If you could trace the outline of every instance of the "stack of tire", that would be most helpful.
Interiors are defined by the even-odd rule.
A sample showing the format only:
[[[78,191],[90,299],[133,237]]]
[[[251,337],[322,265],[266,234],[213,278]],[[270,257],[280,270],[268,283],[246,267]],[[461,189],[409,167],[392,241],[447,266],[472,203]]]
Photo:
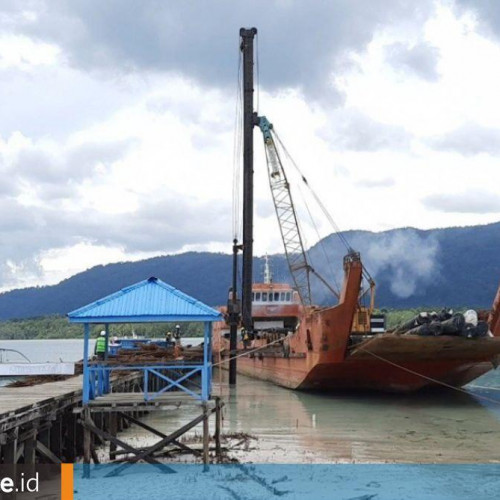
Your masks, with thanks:
[[[458,336],[468,338],[484,338],[492,335],[489,331],[488,322],[479,320],[476,310],[469,310],[464,313],[455,313],[451,310],[444,309],[440,312],[422,312],[396,329],[394,333],[399,334],[425,336],[439,336],[443,335],[450,336]]]

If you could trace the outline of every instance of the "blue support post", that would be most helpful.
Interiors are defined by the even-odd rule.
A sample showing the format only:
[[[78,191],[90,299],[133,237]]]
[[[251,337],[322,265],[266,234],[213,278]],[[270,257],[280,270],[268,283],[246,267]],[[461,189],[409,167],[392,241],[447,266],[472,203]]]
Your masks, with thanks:
[[[211,322],[207,324],[208,328],[208,348],[207,346],[208,352],[208,370],[209,378],[208,382],[209,392],[209,396],[211,396],[212,386],[212,375],[213,377],[212,368],[213,363],[212,352],[212,331],[213,325]]]
[[[96,385],[96,372],[95,367],[93,368],[89,368],[89,385],[88,383],[89,389],[88,397],[90,401],[91,400],[95,399]]]
[[[105,325],[105,346],[106,344],[104,358],[107,365],[108,356],[109,352],[109,325],[107,322]],[[104,393],[109,393],[110,391],[110,372],[106,370],[103,374],[104,379],[103,392]]]
[[[84,323],[84,342],[83,365],[83,403],[84,405],[88,404],[89,400],[89,392],[90,388],[88,359],[89,355],[89,347],[90,327],[88,323]]]
[[[100,366],[98,368],[98,395],[100,396],[104,394],[105,392],[104,368]]]
[[[106,323],[105,326],[105,350],[104,359],[106,360],[108,359],[109,339],[109,324]]]

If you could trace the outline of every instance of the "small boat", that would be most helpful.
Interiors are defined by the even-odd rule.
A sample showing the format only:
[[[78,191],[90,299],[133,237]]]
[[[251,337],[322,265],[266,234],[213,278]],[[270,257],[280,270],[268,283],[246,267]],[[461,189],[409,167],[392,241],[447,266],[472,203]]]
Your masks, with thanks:
[[[0,364],[3,370],[0,374],[0,385],[4,385],[12,381],[15,381],[19,379],[19,375],[12,373],[16,371],[10,367],[17,367],[21,361],[21,363],[31,363],[30,359],[21,352],[17,350],[13,349],[5,348],[0,348]]]

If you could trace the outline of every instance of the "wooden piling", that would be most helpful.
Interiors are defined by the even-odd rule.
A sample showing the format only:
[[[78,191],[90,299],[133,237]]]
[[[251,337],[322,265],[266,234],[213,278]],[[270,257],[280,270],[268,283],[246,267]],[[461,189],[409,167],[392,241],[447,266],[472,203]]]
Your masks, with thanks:
[[[87,426],[84,426],[84,431],[83,447],[84,457],[83,455],[84,467],[84,477],[90,477],[90,472],[88,468],[90,464],[91,460],[91,443],[92,439],[91,432]],[[90,412],[88,408],[89,407],[85,407],[83,411],[82,417],[85,424],[90,421]]]
[[[215,401],[215,432],[214,436],[215,442],[215,450],[217,459],[220,460],[221,458],[221,405],[220,398],[216,396]]]
[[[117,434],[117,419],[118,417],[116,412],[111,412],[109,415],[109,433],[115,438]],[[117,447],[115,441],[111,440],[109,446],[109,456],[110,460],[116,460],[116,453]]]
[[[78,455],[78,442],[76,424],[76,419],[74,414],[70,412],[66,412],[63,416],[64,421],[63,426],[66,430],[66,433],[64,434],[63,447],[64,461],[68,463],[73,463]]]
[[[62,453],[62,421],[60,416],[52,424],[49,437],[50,449],[54,455],[61,459]]]
[[[24,442],[24,464],[35,464],[36,450],[37,433],[36,429],[32,429],[26,438]]]
[[[154,464],[165,472],[165,468],[158,460],[157,455],[165,449],[189,453],[201,458],[206,467],[210,460],[209,449],[211,437],[209,433],[209,416],[215,412],[215,453],[220,457],[221,413],[222,402],[218,399],[201,403],[177,390],[158,395],[153,401],[146,401],[140,393],[141,385],[133,382],[133,376],[115,380],[113,392],[82,407],[81,376],[76,378],[41,385],[34,394],[33,388],[1,388],[0,393],[6,394],[4,408],[0,410],[0,461],[4,463],[22,463],[34,465],[38,462],[45,463],[73,462],[79,457],[83,457],[84,476],[89,476],[91,462],[98,459],[94,442],[95,437],[100,442],[110,442],[109,453],[110,460],[116,460],[117,456],[127,453],[129,462],[144,461]],[[200,410],[196,418],[179,429],[175,428],[167,435],[140,420],[151,411],[162,411],[167,407],[178,407],[194,403]],[[160,441],[150,447],[135,449],[117,438],[118,432],[134,424],[160,437]],[[203,424],[203,447],[190,446],[178,439],[199,424]],[[150,389],[161,389],[165,382],[157,378],[150,378]]]
[[[17,446],[18,442],[17,437],[12,440],[8,442],[3,446],[4,454],[4,462],[5,464],[9,464],[11,465],[16,463],[17,461]]]
[[[205,401],[202,406],[203,410],[203,458],[204,470],[208,470],[209,456],[209,418],[208,407]]]

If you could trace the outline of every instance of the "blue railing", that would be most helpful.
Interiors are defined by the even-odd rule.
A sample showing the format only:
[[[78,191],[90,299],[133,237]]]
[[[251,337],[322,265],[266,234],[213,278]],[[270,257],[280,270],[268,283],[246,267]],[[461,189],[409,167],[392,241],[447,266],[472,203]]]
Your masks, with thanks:
[[[166,365],[107,365],[103,363],[88,365],[84,371],[83,403],[86,404],[90,401],[111,391],[110,377],[112,370],[142,372],[144,401],[152,401],[159,395],[169,391],[181,391],[200,401],[207,401],[210,397],[210,391],[212,375],[212,368],[211,363],[205,364],[190,364],[186,363]],[[154,392],[150,388],[150,381],[156,377],[161,380],[163,386]],[[201,379],[201,384],[194,383],[192,379],[198,375]],[[193,390],[185,385],[195,386]]]

